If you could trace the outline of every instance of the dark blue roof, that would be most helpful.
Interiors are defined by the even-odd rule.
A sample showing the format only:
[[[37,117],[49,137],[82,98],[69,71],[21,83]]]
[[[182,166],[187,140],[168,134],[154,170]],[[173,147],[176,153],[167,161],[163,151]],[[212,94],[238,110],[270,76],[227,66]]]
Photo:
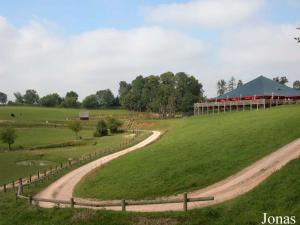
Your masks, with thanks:
[[[216,98],[238,98],[246,96],[283,96],[285,97],[300,96],[300,91],[279,83],[263,76],[260,76],[255,79],[241,86],[230,92],[224,94]]]

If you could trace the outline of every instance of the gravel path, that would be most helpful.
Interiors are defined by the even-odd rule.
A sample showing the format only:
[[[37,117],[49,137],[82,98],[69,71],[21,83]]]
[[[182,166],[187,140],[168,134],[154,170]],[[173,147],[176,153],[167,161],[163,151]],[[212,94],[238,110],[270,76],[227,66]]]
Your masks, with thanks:
[[[216,200],[204,202],[196,202],[188,203],[188,208],[199,208],[220,203],[237,197],[249,191],[258,185],[273,173],[281,168],[292,160],[298,158],[300,155],[300,139],[297,139],[274,152],[268,155],[242,170],[236,174],[205,188],[188,193],[188,197],[197,197],[214,196]],[[144,146],[155,140],[160,136],[160,132],[154,131],[152,136],[137,145],[119,152],[101,158],[79,168],[62,177],[37,195],[38,197],[59,199],[64,200],[69,200],[72,196],[75,185],[89,172],[99,166],[121,156]],[[182,203],[164,204],[148,205],[130,206],[125,207],[127,211],[153,212],[157,211],[175,211],[182,210]],[[52,205],[48,203],[42,203],[41,207],[51,207]],[[107,207],[107,209],[120,210],[120,207]],[[178,196],[170,196],[163,199],[178,198]],[[91,200],[87,200],[79,199],[82,201],[91,202]]]

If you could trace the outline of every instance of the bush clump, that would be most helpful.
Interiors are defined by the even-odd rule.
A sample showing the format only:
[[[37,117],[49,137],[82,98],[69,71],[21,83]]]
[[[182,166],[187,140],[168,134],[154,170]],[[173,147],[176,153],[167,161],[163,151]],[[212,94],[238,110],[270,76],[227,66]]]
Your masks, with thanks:
[[[94,134],[95,137],[99,137],[108,135],[108,130],[107,123],[103,120],[99,120],[96,125],[96,130]]]
[[[107,120],[108,129],[109,129],[111,133],[115,133],[119,132],[122,125],[123,124],[122,121],[119,120],[115,118],[111,118]]]

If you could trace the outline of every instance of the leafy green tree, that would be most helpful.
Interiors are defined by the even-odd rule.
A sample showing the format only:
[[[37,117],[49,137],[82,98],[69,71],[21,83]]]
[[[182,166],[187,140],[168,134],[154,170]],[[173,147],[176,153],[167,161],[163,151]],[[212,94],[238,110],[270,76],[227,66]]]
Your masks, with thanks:
[[[226,94],[227,89],[226,85],[226,81],[222,79],[218,81],[217,84],[217,92],[218,96],[220,96],[224,94],[225,92]]]
[[[98,98],[98,102],[100,107],[104,108],[111,107],[114,105],[115,101],[114,95],[113,94],[110,89],[105,89],[107,90],[101,90],[96,93],[96,94]]]
[[[80,122],[78,121],[73,121],[69,123],[68,127],[75,133],[76,137],[78,137],[78,133],[82,130],[82,126]]]
[[[67,108],[75,108],[79,106],[78,100],[78,96],[79,97],[77,93],[73,91],[69,91],[68,93],[67,91],[65,98],[63,100],[62,105]]]
[[[242,80],[238,80],[237,87],[238,88],[242,86],[243,84]]]
[[[122,125],[123,124],[122,121],[119,120],[115,118],[109,118],[107,122],[108,129],[109,129],[111,133],[117,133]]]
[[[20,92],[16,92],[15,94],[14,92],[15,99],[15,103],[19,104],[23,104],[24,103],[24,99],[22,94]]]
[[[16,137],[17,137],[15,129],[11,128],[8,128],[4,129],[1,133],[0,137],[3,143],[4,143],[8,144],[9,148],[9,150],[11,150],[11,146],[15,141]]]
[[[279,76],[275,77],[272,79],[278,83],[285,85],[287,82],[288,84],[288,80],[287,77],[283,76],[284,77],[277,77]]]
[[[150,75],[152,76],[149,76],[144,78],[145,83],[144,86],[142,93],[142,100],[146,105],[146,110],[149,111],[158,111],[159,107],[159,103],[158,105],[156,100],[157,96],[157,89],[159,86],[160,85],[158,76]]]
[[[82,105],[84,108],[92,109],[95,109],[99,107],[98,99],[97,95],[89,95],[91,96],[88,96],[83,100]]]
[[[95,137],[99,137],[108,135],[108,128],[106,122],[103,120],[99,120],[96,125],[96,130],[94,134]]]
[[[7,95],[5,93],[1,92],[0,93],[0,102],[1,104],[5,104],[7,101]]]
[[[294,81],[293,86],[294,89],[300,90],[300,81],[299,80],[295,80],[297,81]]]
[[[50,107],[54,107],[60,105],[62,101],[62,98],[56,93],[52,93],[54,94],[50,94],[43,97],[39,100],[40,105],[43,106]]]
[[[131,89],[131,85],[124,81],[121,81],[119,84],[119,99],[121,106],[123,106],[125,108],[129,109],[128,94],[129,93]]]
[[[32,105],[34,104],[38,104],[39,98],[39,96],[36,91],[37,90],[30,89],[26,90],[26,91],[23,97],[25,105],[26,104]]]
[[[236,87],[236,79],[232,76],[228,82],[227,89],[229,92],[234,90]]]

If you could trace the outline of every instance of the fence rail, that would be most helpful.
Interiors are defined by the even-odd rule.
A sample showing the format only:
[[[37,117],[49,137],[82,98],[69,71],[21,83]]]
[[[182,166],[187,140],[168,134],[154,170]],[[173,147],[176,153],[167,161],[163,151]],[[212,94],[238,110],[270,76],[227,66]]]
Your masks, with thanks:
[[[210,201],[214,200],[214,197],[212,196],[193,198],[188,198],[188,194],[184,193],[182,198],[167,199],[161,200],[142,200],[138,201],[132,200],[120,200],[100,202],[85,202],[75,201],[73,197],[69,201],[65,200],[50,199],[33,197],[31,196],[26,196],[18,194],[16,194],[16,200],[18,199],[27,200],[31,205],[35,203],[37,205],[42,202],[57,204],[58,206],[62,205],[69,206],[72,208],[76,207],[74,206],[85,207],[96,208],[117,207],[121,207],[121,211],[126,211],[126,206],[152,205],[155,204],[167,204],[182,203],[183,205],[183,211],[187,211],[188,209],[188,202]]]
[[[125,148],[127,148],[135,144],[137,138],[140,137],[141,131],[139,130],[133,130],[132,132],[136,134],[133,139],[124,140],[120,145],[115,148],[109,149],[88,154],[81,157],[77,159],[71,160],[66,161],[68,162],[60,163],[55,166],[50,167],[48,170],[38,171],[37,174],[31,175],[28,177],[24,178],[20,178],[17,180],[12,181],[11,183],[7,183],[0,185],[0,191],[6,192],[9,189],[15,189],[19,187],[21,185],[22,187],[26,186],[30,187],[30,185],[35,184],[47,178],[50,179],[50,176],[53,176],[64,169],[70,168],[77,165],[82,165],[83,163],[87,163],[98,158],[105,156],[109,154],[114,153]]]

